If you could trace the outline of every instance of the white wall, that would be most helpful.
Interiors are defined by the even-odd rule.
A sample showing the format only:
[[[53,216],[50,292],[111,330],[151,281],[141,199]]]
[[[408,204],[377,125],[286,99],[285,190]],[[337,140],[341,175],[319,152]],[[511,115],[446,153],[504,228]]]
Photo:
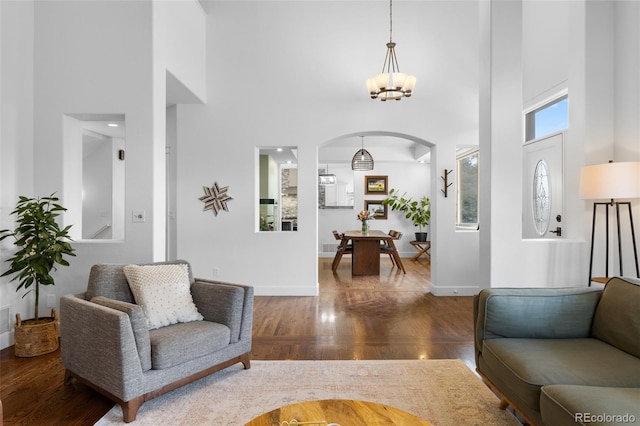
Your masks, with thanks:
[[[615,160],[620,161],[640,161],[640,78],[640,31],[640,2],[617,2],[615,12],[615,26],[614,30],[615,44],[615,80],[622,83],[615,86],[615,114],[616,142],[614,150]]]
[[[522,80],[523,108],[527,109],[566,88],[569,68],[568,64],[571,58],[569,48],[569,3],[564,1],[548,2],[524,1],[522,5]]]
[[[454,183],[448,190],[448,196],[445,198],[442,192],[444,170],[456,170],[456,145],[444,144],[433,148],[431,156],[437,162],[438,166],[432,169],[432,180],[434,184],[432,204],[432,242],[436,241],[431,250],[431,280],[430,291],[436,296],[469,295],[477,294],[480,288],[479,269],[479,233],[475,231],[456,231],[456,198],[457,184],[453,173],[448,178]],[[479,173],[481,177],[486,168],[484,163],[485,153],[480,146]],[[481,199],[479,208],[480,224],[481,230],[484,225],[483,205]],[[458,144],[466,145],[461,139]],[[467,139],[474,142],[476,139]]]
[[[32,195],[34,182],[33,147],[33,46],[34,8],[32,2],[0,2],[0,95],[2,100],[0,114],[0,229],[14,228],[14,217],[10,216],[20,195]],[[24,318],[33,315],[32,302],[28,299],[22,299],[22,292],[16,293],[14,284],[7,284],[9,277],[2,277],[0,281],[0,309],[10,305],[11,312],[10,319],[15,318],[15,313],[20,312]],[[12,242],[6,238],[0,245],[0,260],[4,271],[6,261],[13,251]],[[2,333],[0,337],[0,348],[4,348],[12,344],[12,333]]]
[[[91,146],[83,145],[83,159],[82,163],[83,171],[82,177],[83,191],[82,225],[84,238],[90,238],[106,225],[111,225],[112,206],[113,202],[113,165],[116,152],[113,147],[113,142],[111,138],[98,142],[94,142]],[[96,239],[111,239],[113,235],[110,228],[96,236]]]
[[[381,69],[387,38],[388,8],[381,3],[311,1],[307,2],[215,2],[207,22],[207,104],[200,106],[179,106],[178,135],[178,256],[193,261],[195,275],[213,278],[214,270],[219,271],[219,279],[255,285],[257,294],[317,294],[317,255],[320,241],[329,237],[329,230],[318,230],[317,186],[318,146],[343,135],[380,131],[403,133],[442,146],[477,143],[477,2],[407,2],[394,6],[394,39],[402,69],[416,74],[418,81],[414,97],[393,103],[383,103],[367,98],[365,79]],[[255,191],[255,146],[299,146],[299,215],[298,232],[254,233]],[[229,212],[222,212],[216,217],[201,208],[202,186],[217,182],[222,186],[229,186]],[[440,233],[444,247],[455,231],[452,225]],[[472,282],[478,271],[466,270],[468,277],[464,282]],[[441,275],[446,282],[448,270]],[[374,174],[384,174],[380,168]]]
[[[184,103],[198,103],[206,101],[206,88],[207,84],[205,68],[206,30],[206,15],[198,0],[189,0],[185,1],[154,1],[154,31],[156,48],[155,53],[155,58],[161,57],[162,63],[160,69],[165,68],[191,96],[185,95],[180,100]]]
[[[70,2],[37,2],[35,17],[35,73],[34,78],[36,98],[35,111],[35,194],[58,192],[64,205],[65,198],[78,198],[78,194],[63,185],[63,174],[81,165],[71,160],[78,155],[75,147],[63,145],[63,115],[71,113],[120,113],[126,116],[126,179],[125,210],[128,217],[124,241],[75,242],[77,257],[72,259],[70,267],[57,269],[55,292],[57,296],[85,289],[90,265],[101,262],[142,262],[152,260],[153,195],[149,188],[153,187],[153,166],[149,154],[153,149],[151,105],[153,98],[150,76],[152,61],[151,4],[142,2]],[[147,223],[131,223],[131,210],[146,210]]]
[[[615,20],[614,35],[616,56],[615,57],[615,75],[614,80],[621,83],[615,85],[615,143],[613,157],[614,161],[640,161],[640,77],[640,22],[640,2],[618,2],[614,11]],[[623,242],[623,263],[625,275],[635,276],[636,272],[630,239],[626,238]],[[634,221],[637,243],[640,244],[639,236],[640,200],[626,200],[632,201]],[[625,214],[627,209],[622,209],[624,229],[630,229]]]
[[[100,1],[2,2],[2,146],[2,228],[11,227],[7,216],[19,195],[47,195],[55,191],[60,195],[62,204],[71,195],[63,184],[64,170],[80,166],[70,160],[75,157],[63,143],[63,115],[71,113],[125,113],[127,130],[126,138],[125,241],[74,242],[77,257],[70,259],[72,266],[59,268],[54,274],[57,286],[48,286],[44,291],[57,299],[62,295],[85,290],[90,266],[96,263],[146,262],[165,257],[165,84],[166,69],[161,41],[172,44],[173,52],[179,51],[181,45],[190,52],[187,56],[167,55],[182,64],[173,71],[191,81],[179,83],[182,88],[197,94],[202,91],[202,59],[198,60],[191,46],[203,45],[204,25],[202,8],[195,2],[179,2],[185,7],[195,6],[202,20],[169,22],[173,27],[169,38],[162,36],[161,27],[154,28],[153,15],[154,2],[125,1],[121,2]],[[2,285],[2,305],[9,304],[26,319],[32,314],[29,299],[22,300],[12,294],[13,288]],[[145,210],[146,223],[132,223],[131,210]],[[12,249],[7,240],[3,243],[2,259],[6,258]],[[5,347],[11,344],[12,333],[5,333],[0,344]],[[193,34],[200,39],[192,43]]]
[[[522,240],[522,177],[523,109],[566,87],[569,73],[565,62],[575,59],[564,47],[569,45],[567,38],[569,22],[565,5],[546,2],[493,2],[492,15],[492,89],[491,93],[492,121],[491,140],[481,144],[481,152],[490,151],[492,165],[490,182],[491,188],[491,270],[490,283],[491,287],[514,286],[573,286],[582,284],[584,275],[584,234],[571,229],[571,223],[582,219],[575,212],[576,199],[571,196],[577,192],[575,162],[568,161],[565,165],[565,223],[569,224],[562,241],[548,240],[530,241]],[[566,140],[567,151],[572,151],[580,142],[570,137],[578,124],[571,120],[569,134]],[[574,97],[580,89],[569,91],[570,102],[573,107]],[[579,160],[579,156],[566,155],[570,159]]]
[[[620,35],[614,38],[614,28],[638,28],[638,9],[624,2],[493,2],[491,9],[492,60],[491,65],[491,134],[481,140],[481,152],[491,151],[491,178],[484,183],[491,186],[490,274],[482,276],[493,286],[587,286],[591,209],[592,203],[579,199],[579,172],[583,165],[601,163],[613,158],[617,150],[625,150],[629,157],[637,158],[640,145],[633,135],[637,134],[638,120],[613,119],[618,110],[631,106],[632,115],[637,114],[637,71],[633,76],[625,71],[615,74],[616,66],[631,64],[632,73],[638,58],[637,30],[627,31],[633,42]],[[569,129],[565,138],[564,197],[565,208],[562,240],[523,241],[520,237],[522,192],[521,177],[522,110],[565,88],[569,93]]]

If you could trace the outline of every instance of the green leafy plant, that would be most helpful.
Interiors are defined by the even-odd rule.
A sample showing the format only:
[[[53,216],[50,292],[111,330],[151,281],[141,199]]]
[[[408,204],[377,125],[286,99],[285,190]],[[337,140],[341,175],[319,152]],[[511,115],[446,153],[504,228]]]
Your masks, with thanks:
[[[68,241],[70,240],[68,233],[70,225],[61,230],[56,220],[60,213],[67,210],[57,203],[58,199],[53,193],[50,197],[34,198],[20,197],[15,209],[10,215],[16,215],[17,227],[12,231],[8,229],[0,230],[0,242],[8,237],[15,237],[14,245],[19,247],[15,255],[7,260],[11,267],[0,276],[16,274],[9,282],[19,281],[16,291],[23,289],[27,290],[23,297],[35,289],[35,320],[39,320],[39,285],[55,285],[54,278],[49,274],[56,269],[55,265],[69,266],[68,262],[63,258],[64,255],[75,256],[74,250]]]
[[[381,203],[390,207],[392,211],[399,211],[405,214],[405,218],[410,219],[414,225],[420,229],[422,233],[422,227],[428,226],[430,219],[430,200],[428,197],[424,196],[418,200],[414,200],[406,197],[406,192],[400,195],[398,190],[392,188],[389,192],[389,196]]]

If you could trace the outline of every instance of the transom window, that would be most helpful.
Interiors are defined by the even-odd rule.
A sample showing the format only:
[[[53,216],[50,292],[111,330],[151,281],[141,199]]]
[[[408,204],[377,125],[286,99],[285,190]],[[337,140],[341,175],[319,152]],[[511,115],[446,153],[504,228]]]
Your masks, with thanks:
[[[540,107],[533,110],[525,114],[525,128],[526,142],[544,137],[568,128],[568,95],[564,95],[549,102]]]

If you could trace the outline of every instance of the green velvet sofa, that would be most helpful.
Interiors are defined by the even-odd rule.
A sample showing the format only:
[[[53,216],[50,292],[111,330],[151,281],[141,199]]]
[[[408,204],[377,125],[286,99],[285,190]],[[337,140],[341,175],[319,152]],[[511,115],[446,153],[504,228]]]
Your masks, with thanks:
[[[501,396],[500,406],[504,409],[510,406],[530,424],[551,426],[574,425],[640,424],[640,279],[614,277],[604,287],[574,288],[495,288],[481,291],[474,299],[475,357],[478,372],[489,386]]]

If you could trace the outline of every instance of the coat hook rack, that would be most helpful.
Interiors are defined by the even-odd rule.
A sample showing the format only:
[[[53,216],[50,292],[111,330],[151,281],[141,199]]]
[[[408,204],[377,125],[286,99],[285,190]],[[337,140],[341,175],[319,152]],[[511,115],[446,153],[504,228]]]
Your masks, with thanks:
[[[450,183],[448,181],[449,175],[454,171],[445,169],[444,172],[444,176],[440,176],[443,181],[444,189],[441,189],[441,192],[443,192],[445,198],[448,197],[448,189],[453,183],[454,182]]]

